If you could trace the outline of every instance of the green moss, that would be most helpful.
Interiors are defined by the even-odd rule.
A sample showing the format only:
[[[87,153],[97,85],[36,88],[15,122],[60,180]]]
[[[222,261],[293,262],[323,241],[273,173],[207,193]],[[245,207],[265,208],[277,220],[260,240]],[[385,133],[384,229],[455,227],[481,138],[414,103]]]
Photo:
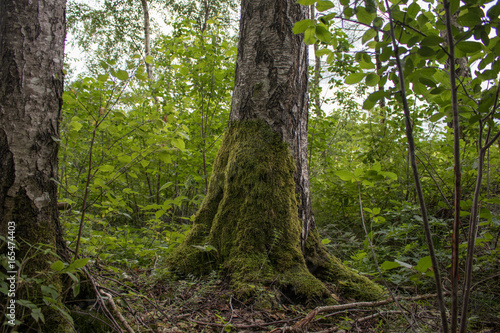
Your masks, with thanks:
[[[62,316],[59,311],[45,304],[43,298],[42,285],[49,286],[58,293],[56,298],[61,297],[64,289],[61,276],[51,271],[50,264],[59,259],[53,252],[48,250],[53,249],[56,243],[56,229],[57,217],[54,213],[55,207],[48,205],[39,209],[22,187],[16,195],[12,212],[12,220],[16,222],[16,237],[19,247],[15,257],[21,259],[20,275],[25,276],[16,293],[16,299],[29,301],[40,307],[45,320],[37,322],[32,318],[30,309],[19,307],[25,311],[20,319],[22,323],[19,330],[60,333],[73,332],[72,328]],[[52,197],[56,197],[55,193]]]
[[[294,180],[295,163],[287,144],[264,121],[249,121],[233,122],[226,134],[220,150],[215,161],[207,195],[195,219],[194,225],[184,242],[168,260],[169,266],[178,268],[184,274],[206,274],[208,270],[221,267],[230,275],[232,288],[240,295],[249,295],[255,292],[257,286],[274,285],[287,294],[286,297],[307,301],[324,299],[329,297],[325,286],[308,272],[300,248],[301,221],[299,222]],[[217,249],[217,253],[212,252],[208,253],[192,245],[212,245]]]
[[[295,162],[286,143],[262,120],[234,121],[227,131],[215,161],[207,195],[195,218],[194,225],[185,240],[167,260],[168,266],[184,274],[204,275],[217,268],[221,268],[229,275],[232,287],[237,294],[250,296],[263,287],[276,287],[279,291],[276,296],[282,295],[285,299],[306,304],[331,302],[330,294],[322,282],[310,273],[300,247],[300,236],[302,224],[298,217],[298,204],[294,180]],[[365,295],[359,288],[374,287],[373,295],[378,287],[370,281],[351,272],[328,255],[325,248],[318,247],[317,256],[308,259],[319,267],[323,267],[321,274],[350,294]],[[316,234],[312,236],[308,244],[317,243],[313,248],[321,244]],[[204,245],[212,245],[217,251],[208,252],[203,250]]]
[[[336,284],[338,292],[344,296],[360,300],[376,300],[386,296],[386,294],[383,288],[366,277],[358,274],[342,264],[340,260],[328,253],[326,248],[320,241],[318,231],[315,230],[309,234],[306,245],[306,260],[309,270],[317,277],[322,280],[331,282]]]

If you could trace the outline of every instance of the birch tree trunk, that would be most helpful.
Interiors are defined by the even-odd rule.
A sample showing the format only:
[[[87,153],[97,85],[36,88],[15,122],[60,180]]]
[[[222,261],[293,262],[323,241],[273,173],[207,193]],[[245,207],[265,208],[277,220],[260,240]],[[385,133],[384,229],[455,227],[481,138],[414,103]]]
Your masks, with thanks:
[[[288,144],[296,165],[295,177],[296,191],[300,198],[299,205],[299,217],[302,222],[301,247],[303,251],[309,231],[315,227],[310,202],[309,173],[307,159],[308,101],[308,51],[303,41],[303,35],[293,35],[292,29],[295,22],[308,18],[308,7],[300,6],[291,1],[264,0],[260,1],[242,0],[240,30],[235,83],[230,118],[230,122],[252,119],[262,119],[276,132],[280,134],[284,142]]]
[[[38,275],[42,280],[49,268],[50,262],[55,260],[53,255],[40,253],[30,258],[35,250],[26,244],[56,246],[62,256],[66,255],[57,209],[57,186],[55,181],[58,176],[58,153],[59,123],[62,103],[63,83],[63,66],[65,31],[65,0],[42,1],[14,0],[2,0],[0,6],[0,222],[0,233],[5,237],[9,225],[15,225],[15,239],[18,243],[15,258],[21,262],[21,268],[16,267],[18,282],[22,272],[28,279]],[[58,332],[72,331],[70,327],[56,311],[47,307],[41,309],[45,317],[45,324],[33,322],[28,310],[19,331]],[[22,289],[16,291],[16,299],[27,299],[38,305],[42,306],[40,285],[33,282],[25,281]],[[60,291],[62,286],[58,278],[50,281]],[[23,312],[19,308],[16,312],[19,316]]]
[[[294,35],[292,31],[295,22],[307,18],[309,8],[298,5],[294,0],[242,0],[240,28],[235,83],[229,126],[215,161],[207,193],[189,234],[168,260],[169,266],[181,273],[205,274],[220,267],[226,272],[236,293],[242,295],[256,294],[259,286],[278,288],[277,299],[286,302],[291,300],[304,303],[319,303],[331,299],[329,291],[317,277],[337,283],[339,291],[354,298],[373,299],[383,294],[381,288],[343,266],[339,260],[329,255],[320,241],[311,210],[307,154],[308,97],[307,89],[308,71],[308,54],[302,35]]]

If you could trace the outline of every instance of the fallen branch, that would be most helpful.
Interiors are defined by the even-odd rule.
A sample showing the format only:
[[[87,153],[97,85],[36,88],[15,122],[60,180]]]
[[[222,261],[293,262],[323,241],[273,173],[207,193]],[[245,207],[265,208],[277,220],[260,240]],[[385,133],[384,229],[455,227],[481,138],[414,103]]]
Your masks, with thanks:
[[[273,325],[287,323],[292,322],[299,318],[293,318],[295,319],[283,320],[275,321],[271,322],[254,324],[249,324],[245,325],[239,324],[230,324],[233,327],[237,329],[242,329],[261,328]],[[191,318],[188,320],[197,324],[208,326],[221,327],[226,327],[229,323],[224,324],[214,323],[199,321]]]
[[[385,305],[394,302],[393,298],[389,298],[384,300],[379,301],[350,303],[330,306],[324,306],[318,307],[307,314],[305,318],[304,318],[295,325],[294,324],[294,328],[302,328],[309,324],[314,319],[316,315],[323,312],[327,312],[344,310],[357,308],[370,307],[375,307]],[[437,294],[428,294],[412,297],[397,297],[396,300],[415,301],[424,299],[433,298],[437,297]]]
[[[114,312],[117,316],[121,323],[125,326],[126,330],[130,333],[135,333],[134,331],[125,319],[121,313],[118,309],[111,295],[111,294],[101,291],[101,294],[107,297],[107,299],[111,306]]]
[[[361,318],[356,320],[357,323],[359,323],[373,319],[378,317],[381,316],[392,314],[402,314],[402,311],[398,310],[390,310],[388,311],[378,312],[374,314]]]

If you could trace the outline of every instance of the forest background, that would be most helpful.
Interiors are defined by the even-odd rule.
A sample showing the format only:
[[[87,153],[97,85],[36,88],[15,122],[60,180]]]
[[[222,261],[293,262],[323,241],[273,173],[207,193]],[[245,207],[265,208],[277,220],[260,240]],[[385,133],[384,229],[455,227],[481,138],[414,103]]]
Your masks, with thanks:
[[[167,274],[163,261],[181,243],[207,191],[211,168],[227,125],[234,78],[237,36],[238,3],[205,0],[200,2],[128,0],[107,0],[90,2],[67,2],[68,49],[77,48],[78,62],[69,55],[65,87],[59,158],[59,191],[62,223],[68,245],[100,269],[130,287],[153,285]],[[449,291],[455,190],[452,94],[445,57],[439,51],[445,43],[442,5],[432,0],[391,2],[400,48],[396,54],[382,32],[389,19],[385,2],[313,1],[301,0],[300,4],[312,6],[313,18],[295,25],[295,33],[305,33],[306,43],[311,44],[310,75],[309,162],[313,211],[324,245],[345,264],[406,295],[435,292],[434,271],[425,236],[406,134],[404,102],[399,94],[397,57],[403,60],[402,69],[407,80],[407,100],[421,184],[428,212],[428,219],[445,291]],[[473,226],[475,254],[471,300],[470,329],[500,327],[499,241],[500,145],[493,140],[498,130],[498,94],[500,7],[486,1],[451,1],[455,11],[456,51],[463,62],[456,69],[469,72],[462,75],[459,100],[461,185],[460,206],[459,251],[460,275],[464,277],[471,210],[478,198],[477,226]],[[215,272],[207,281],[189,276],[184,290],[212,284],[221,278]],[[380,323],[382,331],[397,331],[397,321]],[[54,274],[71,273],[67,266],[53,265]],[[26,304],[27,314],[36,317],[36,306]],[[129,291],[123,299],[149,296]],[[347,316],[341,320],[341,327],[349,329],[351,320]],[[217,249],[200,243],[207,256]],[[480,195],[476,195],[477,180],[484,172],[484,181],[479,183]],[[430,332],[435,328],[432,321],[425,324]],[[425,33],[412,35],[416,27]],[[216,320],[226,325],[227,317]],[[222,328],[232,330],[230,323]]]

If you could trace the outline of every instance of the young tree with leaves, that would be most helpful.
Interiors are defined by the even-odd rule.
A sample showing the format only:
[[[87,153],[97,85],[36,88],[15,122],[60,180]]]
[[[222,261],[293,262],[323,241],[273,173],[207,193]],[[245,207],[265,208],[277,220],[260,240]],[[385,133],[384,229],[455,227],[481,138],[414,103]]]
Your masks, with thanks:
[[[352,74],[346,78],[346,83],[354,84],[364,80],[368,86],[374,86],[389,79],[394,84],[385,91],[379,89],[368,96],[363,105],[365,109],[372,109],[378,101],[393,96],[404,113],[409,153],[429,251],[434,271],[443,331],[448,331],[448,323],[439,273],[439,263],[434,252],[433,243],[420,177],[417,167],[415,146],[413,134],[414,122],[411,117],[407,96],[412,94],[438,108],[439,112],[428,117],[430,122],[436,122],[445,117],[452,122],[455,181],[455,202],[452,247],[452,309],[451,328],[454,333],[458,329],[459,225],[464,223],[460,206],[462,198],[461,183],[462,169],[460,155],[461,128],[466,128],[472,133],[477,133],[477,137],[472,138],[477,144],[477,177],[474,192],[469,194],[472,198],[467,247],[460,327],[460,332],[466,332],[474,256],[479,217],[484,160],[488,149],[500,136],[497,121],[498,117],[499,91],[498,75],[500,71],[500,63],[497,58],[500,42],[500,37],[493,31],[499,24],[500,5],[487,0],[479,1],[425,1],[431,4],[428,10],[421,7],[418,1],[377,1],[378,10],[386,15],[385,21],[365,3],[365,7],[355,4],[353,9],[348,0],[342,0],[343,12],[340,18],[356,21],[367,28],[362,40],[368,47],[375,50],[384,64],[375,67],[366,52],[359,58],[360,68],[366,70]],[[318,33],[317,27],[329,22],[335,15],[326,15],[320,18],[320,22],[306,21],[299,24],[301,32],[324,39],[324,33]],[[476,62],[478,69],[471,78],[467,74],[467,68]],[[306,4],[316,3],[324,8],[330,1],[304,1],[299,2]],[[323,54],[332,53],[327,48],[319,51]],[[383,39],[376,38],[379,32],[383,33]],[[487,199],[481,199],[486,204],[492,202]]]

